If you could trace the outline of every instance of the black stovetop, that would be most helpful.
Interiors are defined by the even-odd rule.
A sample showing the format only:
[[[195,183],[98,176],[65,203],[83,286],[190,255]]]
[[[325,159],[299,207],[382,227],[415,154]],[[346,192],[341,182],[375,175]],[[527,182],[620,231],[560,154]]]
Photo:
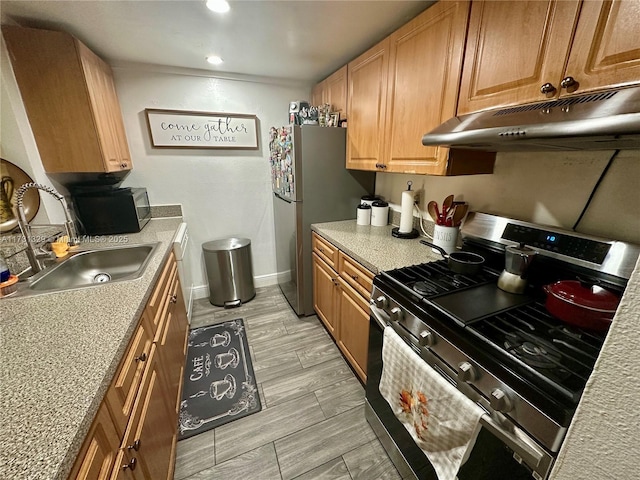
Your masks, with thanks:
[[[419,304],[436,321],[445,326],[450,336],[458,334],[468,344],[476,344],[478,351],[482,351],[486,360],[495,362],[551,398],[563,399],[564,404],[573,405],[577,404],[600,351],[605,335],[569,326],[549,314],[544,307],[544,298],[538,286],[532,284],[524,295],[506,293],[496,287],[499,270],[486,267],[478,274],[473,276],[457,274],[449,270],[446,259],[436,262],[421,264],[383,272],[379,281],[393,286],[400,302]]]

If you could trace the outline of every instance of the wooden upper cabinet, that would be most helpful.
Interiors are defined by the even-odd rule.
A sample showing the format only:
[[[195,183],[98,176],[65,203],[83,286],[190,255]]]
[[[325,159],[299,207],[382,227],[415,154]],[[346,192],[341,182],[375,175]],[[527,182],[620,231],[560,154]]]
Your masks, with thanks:
[[[324,82],[320,82],[313,87],[311,93],[311,105],[316,106],[321,105],[325,103],[324,98]]]
[[[311,104],[316,105],[329,104],[331,107],[331,112],[339,112],[341,119],[347,119],[347,66],[345,65],[324,80],[313,87],[311,94]]]
[[[571,49],[565,77],[571,77],[578,83],[573,87],[577,93],[596,90],[605,87],[622,86],[640,82],[640,2],[635,0],[617,1],[587,1],[583,3],[575,35]]]
[[[110,67],[84,45],[78,42],[78,48],[93,112],[100,145],[105,165],[107,171],[116,171],[130,168],[130,158],[127,140],[122,119],[122,115]]]
[[[640,82],[640,3],[633,0],[603,1],[522,1],[518,2],[486,1],[473,2],[457,113],[462,114],[485,109],[510,105],[517,105]]]
[[[325,85],[324,90],[326,94],[326,103],[330,104],[332,112],[339,112],[341,120],[347,118],[347,88],[347,67],[346,65],[328,77],[324,82]]]
[[[69,34],[62,32],[3,25],[2,29],[15,75],[45,171],[55,173],[111,172],[129,170],[132,165],[121,112],[110,67],[80,42]]]
[[[348,64],[348,109],[349,117],[347,133],[347,156],[346,167],[351,169],[374,170],[383,163],[383,144],[386,109],[387,80],[389,57],[389,37],[379,43]]]
[[[580,1],[536,1],[485,1],[473,2],[459,98],[458,113],[462,114],[494,107],[532,102],[554,97],[558,95],[572,34],[577,21]],[[541,92],[544,84],[549,84],[546,89],[548,93]]]
[[[347,168],[363,170],[416,174],[449,175],[492,173],[495,155],[470,151],[454,151],[444,147],[426,147],[421,144],[422,136],[454,116],[456,112],[470,4],[462,2],[438,2],[413,19],[373,48],[348,64],[348,86],[349,117],[347,139]]]
[[[384,171],[392,172],[442,174],[446,171],[449,149],[444,147],[424,147],[421,142],[422,136],[455,115],[468,17],[470,5],[466,2],[439,2],[390,35],[388,89],[386,97],[386,111]]]

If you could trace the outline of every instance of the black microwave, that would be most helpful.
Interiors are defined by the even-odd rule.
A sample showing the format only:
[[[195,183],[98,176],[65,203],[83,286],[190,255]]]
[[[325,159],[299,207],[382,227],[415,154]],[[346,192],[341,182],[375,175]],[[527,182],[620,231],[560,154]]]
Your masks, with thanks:
[[[79,232],[88,235],[101,235],[131,233],[139,232],[148,222],[151,217],[151,212],[146,188],[132,188],[128,187],[78,193],[72,194],[73,201]]]

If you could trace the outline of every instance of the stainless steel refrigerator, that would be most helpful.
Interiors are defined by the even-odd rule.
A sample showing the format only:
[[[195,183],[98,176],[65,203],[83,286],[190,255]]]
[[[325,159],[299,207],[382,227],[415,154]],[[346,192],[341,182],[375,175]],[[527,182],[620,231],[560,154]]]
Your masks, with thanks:
[[[298,316],[313,315],[313,297],[310,224],[350,219],[355,219],[357,206],[362,196],[374,192],[375,173],[371,172],[355,171],[345,169],[346,141],[346,129],[311,125],[289,125],[278,129],[272,128],[270,132],[270,153],[275,229],[276,259],[278,282],[283,293]]]

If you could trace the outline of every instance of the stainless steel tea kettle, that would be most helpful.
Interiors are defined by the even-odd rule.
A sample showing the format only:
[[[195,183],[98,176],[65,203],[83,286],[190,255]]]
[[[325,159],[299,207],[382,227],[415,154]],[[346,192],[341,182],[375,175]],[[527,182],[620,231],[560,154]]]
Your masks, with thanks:
[[[517,247],[513,246],[506,247],[505,252],[505,269],[500,275],[498,281],[498,288],[511,293],[520,294],[524,293],[527,283],[527,271],[538,252],[532,248],[526,247],[524,243],[520,243]]]

